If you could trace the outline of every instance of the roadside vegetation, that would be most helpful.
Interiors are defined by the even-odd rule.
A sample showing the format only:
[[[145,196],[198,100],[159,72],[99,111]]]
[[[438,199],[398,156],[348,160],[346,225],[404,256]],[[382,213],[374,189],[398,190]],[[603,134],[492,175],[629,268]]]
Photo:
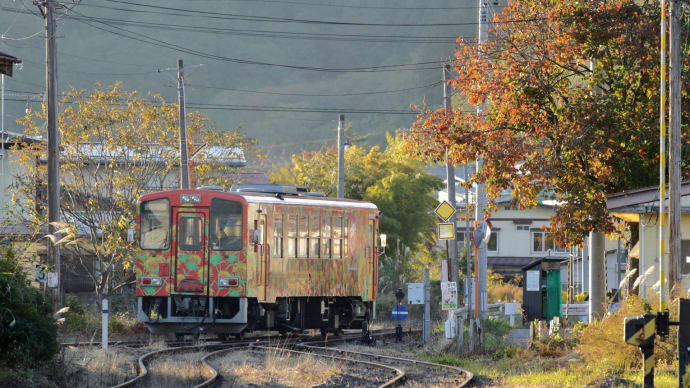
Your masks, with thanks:
[[[458,355],[455,351],[453,340],[444,339],[441,325],[435,330],[437,338],[423,348],[416,356],[434,362],[462,367],[475,373],[478,385],[489,387],[617,387],[642,386],[641,359],[639,348],[623,343],[623,321],[625,317],[638,315],[655,310],[654,306],[633,295],[623,302],[620,309],[601,320],[590,324],[580,323],[564,328],[558,333],[535,340],[525,349],[508,343],[508,335],[510,328],[507,322],[500,320],[485,320],[485,352],[469,355]],[[676,340],[676,330],[672,329],[671,335],[664,341],[656,340],[655,347],[655,383],[657,387],[677,387],[677,365],[675,358]],[[672,313],[671,320],[677,319]],[[444,349],[441,353],[434,349]]]

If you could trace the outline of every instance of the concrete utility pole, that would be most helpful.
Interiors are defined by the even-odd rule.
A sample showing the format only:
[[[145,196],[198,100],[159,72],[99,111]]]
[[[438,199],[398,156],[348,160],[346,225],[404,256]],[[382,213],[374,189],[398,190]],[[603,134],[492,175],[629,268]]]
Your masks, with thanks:
[[[47,127],[48,153],[48,210],[49,232],[53,236],[57,229],[56,223],[60,220],[59,210],[60,206],[59,151],[59,133],[57,119],[57,67],[56,30],[54,14],[55,10],[55,0],[45,0],[46,58]],[[58,280],[58,285],[53,290],[53,306],[56,311],[63,305],[60,249],[52,240],[48,239],[48,260],[54,265]]]
[[[605,296],[605,278],[606,274],[605,257],[605,236],[602,232],[590,231],[589,246],[590,265],[589,272],[590,289],[589,302],[589,323],[602,318],[604,310]]]
[[[181,189],[189,189],[189,169],[187,144],[186,127],[185,100],[184,89],[184,75],[183,60],[178,58],[178,93],[179,115],[180,137],[180,185]]]
[[[669,157],[669,270],[669,280],[668,289],[672,291],[679,281],[681,270],[681,235],[680,222],[681,198],[680,191],[681,169],[681,74],[683,63],[681,56],[681,26],[682,8],[679,0],[672,0],[670,14],[670,85],[669,92],[670,96],[669,118],[670,122]]]
[[[667,75],[666,56],[666,41],[667,37],[666,24],[666,0],[661,0],[660,5],[661,5],[660,58],[660,150],[660,165],[659,176],[660,180],[659,191],[659,256],[659,264],[660,286],[659,292],[660,304],[660,311],[666,311],[666,300],[667,288],[665,272],[667,256],[666,255],[664,230],[666,222],[665,211],[666,183],[666,165],[667,161],[666,154],[666,122],[665,118],[666,110],[666,79]],[[645,296],[642,291],[644,287],[640,286],[641,296]]]
[[[458,277],[458,255],[457,240],[455,235],[453,239],[448,241],[449,245],[449,250],[448,255],[449,263],[450,281],[456,283],[456,290],[459,290]],[[455,178],[454,166],[450,158],[448,149],[446,149],[446,165],[447,185],[448,201],[455,210],[456,207]],[[450,65],[444,65],[442,73],[444,88],[444,106],[447,117],[451,114],[452,107],[450,86],[448,82],[450,75]],[[448,321],[454,322],[455,318],[455,312],[448,310]],[[454,213],[448,221],[453,224],[455,228],[457,225],[457,218]]]
[[[487,301],[488,297],[487,292],[487,245],[485,244],[478,248],[476,261],[478,276],[478,284],[476,288],[478,292],[478,303],[477,308],[478,312],[474,316],[479,316],[482,320],[486,317],[487,311]],[[479,21],[478,26],[478,42],[480,45],[484,43],[488,40],[489,20],[487,3],[486,0],[478,0],[479,6],[478,17]],[[477,183],[476,190],[475,222],[483,220],[487,205],[485,184]],[[480,157],[476,162],[476,167],[475,171],[481,171],[482,161]],[[484,110],[484,106],[477,106],[477,112],[478,116],[482,114]],[[482,326],[479,326],[480,331]]]
[[[345,174],[344,145],[345,141],[344,136],[344,115],[340,113],[338,124],[338,134],[337,138],[338,144],[338,177],[337,198],[344,198],[344,178]]]
[[[431,332],[430,325],[431,320],[430,317],[430,273],[429,268],[425,268],[424,271],[424,309],[423,332],[423,341],[426,342],[430,337]]]

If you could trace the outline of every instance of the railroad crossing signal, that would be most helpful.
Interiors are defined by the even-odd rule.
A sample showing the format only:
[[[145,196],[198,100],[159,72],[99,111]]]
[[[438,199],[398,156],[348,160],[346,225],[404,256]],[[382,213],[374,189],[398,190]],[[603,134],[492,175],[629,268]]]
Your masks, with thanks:
[[[455,214],[456,210],[454,206],[452,205],[447,201],[443,201],[438,205],[434,211],[436,215],[442,219],[443,221],[447,221],[449,219]]]

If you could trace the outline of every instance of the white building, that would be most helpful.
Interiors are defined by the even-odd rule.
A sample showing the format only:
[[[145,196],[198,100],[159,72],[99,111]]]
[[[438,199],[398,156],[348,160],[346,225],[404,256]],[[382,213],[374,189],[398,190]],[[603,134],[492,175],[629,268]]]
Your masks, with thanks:
[[[542,229],[548,227],[558,205],[557,201],[540,198],[536,207],[522,210],[515,206],[511,205],[512,197],[509,192],[505,192],[502,196],[496,199],[497,209],[489,218],[493,226],[491,238],[488,243],[487,267],[496,273],[508,276],[522,273],[520,269],[539,258],[548,257],[564,258],[561,268],[561,281],[563,291],[568,288],[569,280],[574,294],[588,292],[589,286],[589,267],[587,240],[582,248],[563,248],[554,244],[549,235],[550,234]],[[620,251],[616,240],[606,240],[607,260],[607,289],[616,289],[625,272],[627,255],[627,249],[620,247]],[[466,221],[465,190],[461,185],[465,180],[463,167],[456,167],[456,177],[457,237],[460,249],[464,242]],[[427,170],[445,181],[446,176],[445,167],[427,168]],[[447,191],[443,189],[437,193],[438,201],[444,201],[448,199]],[[470,205],[474,204],[474,189],[470,189],[468,194]],[[572,278],[568,276],[568,258],[572,259]],[[474,224],[474,214],[469,214],[470,229]],[[471,168],[467,173],[472,174]]]

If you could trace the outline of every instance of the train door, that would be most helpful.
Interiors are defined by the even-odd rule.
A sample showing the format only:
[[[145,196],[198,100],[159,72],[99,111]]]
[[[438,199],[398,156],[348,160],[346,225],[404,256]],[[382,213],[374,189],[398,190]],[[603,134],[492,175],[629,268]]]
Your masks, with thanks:
[[[371,298],[374,299],[376,295],[377,279],[377,256],[378,256],[377,252],[376,219],[369,219],[367,227],[367,243],[371,248],[367,250],[369,257],[369,267],[371,270],[372,277],[371,288]]]
[[[207,246],[209,226],[208,222],[209,214],[208,209],[175,208],[173,216],[175,221],[176,229],[172,268],[174,281],[172,294],[180,293],[189,294],[204,294],[207,288],[208,276]]]
[[[255,244],[256,250],[256,263],[257,267],[256,269],[258,297],[259,300],[266,300],[266,292],[268,284],[269,272],[269,260],[268,256],[270,253],[270,248],[268,244],[267,227],[267,218],[265,214],[260,214],[257,222],[256,229],[259,236],[259,241]]]

